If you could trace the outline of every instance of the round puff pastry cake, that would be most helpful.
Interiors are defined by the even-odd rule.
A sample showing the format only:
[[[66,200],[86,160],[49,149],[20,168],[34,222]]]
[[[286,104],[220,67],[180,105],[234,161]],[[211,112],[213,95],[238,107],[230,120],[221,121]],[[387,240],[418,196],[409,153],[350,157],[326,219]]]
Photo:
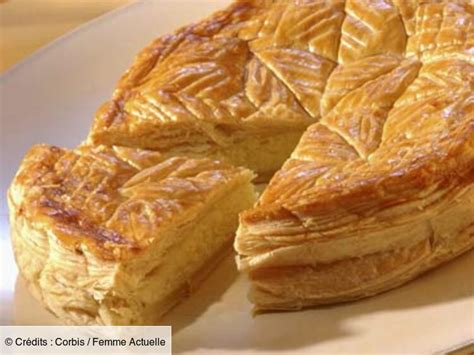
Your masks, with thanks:
[[[57,315],[69,323],[132,324],[153,323],[185,294],[193,280],[202,276],[232,240],[238,223],[237,214],[243,209],[235,245],[239,270],[249,274],[252,283],[250,297],[257,310],[299,309],[306,306],[357,299],[392,288],[474,246],[474,7],[471,1],[396,0],[241,0],[207,19],[159,38],[142,51],[120,81],[111,100],[99,109],[86,145],[72,150],[36,145],[26,156],[8,193],[13,242],[19,269],[36,295]],[[255,170],[260,180],[267,180],[276,172],[255,207],[251,172]]]
[[[242,214],[235,244],[239,269],[249,274],[251,281],[250,298],[257,310],[292,310],[315,305],[358,299],[395,287],[473,247],[474,237],[474,10],[472,2],[452,1],[345,0],[344,19],[339,22],[328,22],[329,15],[318,17],[317,13],[337,14],[341,9],[339,1],[288,1],[275,11],[283,15],[264,17],[263,22],[275,21],[274,27],[281,28],[291,12],[300,6],[301,16],[293,25],[303,27],[302,36],[317,27],[321,34],[340,33],[337,55],[335,69],[330,73],[320,102],[321,119],[307,129],[292,155],[275,175],[254,208]],[[262,41],[274,42],[275,33],[263,35]],[[303,16],[306,6],[312,7],[311,15]],[[309,52],[319,52],[318,46],[309,48]]]
[[[159,153],[136,150],[128,148],[86,147],[68,150],[46,145],[38,145],[31,148],[24,159],[8,193],[12,239],[16,261],[33,294],[66,323],[79,324],[153,324],[169,309],[187,295],[194,284],[204,277],[222,256],[227,255],[238,224],[238,212],[253,205],[255,196],[251,180],[254,175],[250,171],[207,159],[192,159],[177,157],[158,163],[162,158]]]

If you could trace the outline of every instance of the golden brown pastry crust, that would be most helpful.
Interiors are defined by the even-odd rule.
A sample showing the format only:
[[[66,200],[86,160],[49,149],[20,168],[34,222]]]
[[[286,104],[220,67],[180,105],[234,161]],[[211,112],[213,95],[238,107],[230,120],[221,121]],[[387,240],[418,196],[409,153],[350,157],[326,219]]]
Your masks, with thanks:
[[[145,249],[159,237],[159,229],[178,223],[183,223],[182,218],[188,219],[218,192],[223,187],[249,177],[251,173],[241,168],[233,167],[221,162],[204,159],[171,158],[163,162],[159,153],[130,148],[97,146],[82,146],[72,151],[45,145],[36,145],[27,153],[9,190],[9,201],[13,218],[18,215],[34,222],[36,228],[48,230],[62,243],[73,251],[83,253],[85,249],[106,260],[115,260],[132,257]]]
[[[241,213],[241,222],[235,243],[239,268],[250,275],[252,286],[250,297],[257,310],[280,309],[297,309],[317,304],[345,301],[371,295],[396,286],[474,246],[474,57],[474,14],[471,3],[461,1],[449,2],[370,1],[366,3],[348,0],[345,4],[345,12],[336,68],[329,75],[322,99],[322,118],[307,129],[291,157],[275,175],[254,209]],[[386,27],[382,19],[394,23]]]
[[[264,180],[272,175],[289,155],[305,128],[329,112],[340,99],[359,99],[354,90],[393,70],[404,70],[397,67],[403,59],[411,65],[406,84],[417,74],[416,66],[436,58],[461,59],[472,63],[472,5],[468,1],[368,0],[335,0],[319,1],[281,0],[255,1],[240,1],[200,22],[184,27],[172,34],[159,38],[141,52],[119,82],[112,98],[98,112],[88,139],[95,144],[119,145],[159,150],[166,156],[181,154],[211,157],[254,169]],[[357,150],[368,155],[376,146],[388,107],[374,107],[369,119],[360,120],[362,125],[373,125],[368,142],[359,142]],[[267,141],[277,137],[281,148],[277,153]],[[257,159],[249,159],[252,150],[265,153]],[[357,127],[344,127],[360,137]],[[360,102],[362,116],[368,102]],[[350,101],[340,105],[349,111]],[[397,99],[397,92],[392,92],[393,100]],[[346,114],[335,110],[332,115]]]
[[[54,313],[64,321],[77,324],[142,324],[155,322],[185,295],[190,284],[201,278],[229,248],[238,221],[237,213],[251,206],[255,197],[250,181],[254,175],[250,171],[207,159],[170,158],[164,161],[159,153],[124,147],[84,146],[69,150],[46,145],[37,145],[29,150],[8,192],[13,247],[20,271],[34,293]]]
[[[180,129],[180,133],[186,130],[186,122],[194,113],[181,104],[177,94],[181,91],[191,90],[194,94],[207,84],[188,88],[189,83],[201,75],[204,81],[211,80],[208,86],[221,80],[223,75],[230,74],[226,71],[233,71],[233,76],[238,76],[238,71],[243,69],[238,65],[233,65],[233,55],[241,63],[248,54],[244,42],[237,36],[241,27],[258,9],[257,1],[244,1],[223,10],[198,23],[183,27],[174,33],[157,39],[137,55],[133,64],[121,78],[114,93],[112,100],[104,104],[98,112],[90,136],[94,143],[110,143],[119,139],[127,143],[126,139],[131,139],[135,132],[126,132],[125,138],[115,137],[137,121],[136,136],[144,135],[149,127],[141,128],[140,124],[146,124],[137,110],[149,110],[148,115],[157,119],[156,125],[171,123],[170,132],[173,127],[172,121],[178,119],[184,121]],[[233,92],[240,89],[234,85],[226,88],[225,81],[219,89],[212,92],[216,95],[208,99],[223,99],[223,95],[232,96]],[[149,97],[144,97],[148,88],[156,90],[158,98],[164,106],[168,105],[171,110],[160,110],[157,106],[153,113],[154,101]],[[167,86],[170,76],[177,76],[176,82]],[[163,142],[153,142],[154,148],[163,148]],[[211,77],[213,65],[220,76]],[[141,144],[151,148],[149,141]],[[200,131],[197,127],[193,127],[198,135]],[[161,82],[166,86],[162,90],[160,86]],[[224,34],[224,38],[218,38],[219,34]],[[225,40],[230,38],[231,42],[227,44]],[[200,64],[204,73],[200,73]],[[127,111],[127,104],[132,107]],[[214,38],[220,43],[212,42]],[[229,77],[228,83],[234,79]],[[192,62],[198,62],[193,67]],[[187,64],[190,68],[186,72]],[[230,95],[224,91],[230,91]]]
[[[158,150],[166,156],[180,154],[211,157],[252,168],[260,175],[271,175],[291,153],[304,129],[320,117],[320,102],[327,78],[334,68],[344,11],[342,1],[308,2],[301,6],[290,1],[238,1],[227,9],[197,24],[184,27],[173,34],[158,39],[138,55],[134,63],[120,81],[111,100],[98,111],[89,137],[90,143],[129,146]],[[259,162],[251,163],[251,150],[267,154]],[[281,144],[278,152],[267,142],[278,137],[287,144]],[[272,154],[276,163],[265,167],[265,160],[270,161]],[[306,30],[304,23],[316,21],[315,25]],[[247,151],[244,157],[236,155],[234,150]]]
[[[161,241],[158,231],[179,223],[192,223],[204,200],[209,205],[224,187],[249,184],[250,172],[211,160],[168,157],[179,155],[215,157],[237,165],[250,166],[261,175],[271,174],[285,160],[304,131],[298,146],[274,177],[254,208],[243,213],[235,245],[240,270],[248,273],[252,282],[251,299],[258,309],[297,309],[311,305],[357,299],[392,288],[473,247],[474,189],[474,7],[470,1],[404,0],[241,0],[205,20],[158,39],[142,51],[120,81],[111,99],[98,111],[87,143],[100,146],[82,146],[73,151],[44,146],[35,147],[26,157],[9,192],[13,238],[20,266],[28,265],[27,275],[34,281],[52,250],[56,260],[64,260],[65,295],[43,297],[55,313],[76,323],[143,323],[142,299],[130,296],[130,281],[111,270],[121,263],[136,263],[135,269],[153,275],[139,259]],[[59,282],[51,271],[41,282],[30,282],[39,294]],[[81,265],[80,272],[69,274],[71,257]],[[156,309],[165,310],[175,290]],[[101,275],[91,288],[91,270]],[[110,285],[110,274],[123,283]],[[81,282],[80,288],[71,287],[75,278]],[[153,149],[157,152],[141,151],[133,147]],[[30,263],[31,255],[40,256]]]

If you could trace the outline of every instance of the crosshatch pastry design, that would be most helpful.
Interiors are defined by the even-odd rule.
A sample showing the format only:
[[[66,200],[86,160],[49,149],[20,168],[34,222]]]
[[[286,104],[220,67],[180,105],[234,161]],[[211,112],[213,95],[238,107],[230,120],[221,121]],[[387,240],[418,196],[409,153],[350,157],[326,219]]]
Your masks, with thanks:
[[[238,270],[250,276],[250,298],[257,311],[289,310],[362,298],[396,287],[474,247],[474,6],[471,1],[387,0],[240,0],[206,19],[159,38],[141,51],[119,82],[111,99],[98,110],[86,143],[71,151],[49,146],[35,146],[25,158],[9,192],[13,242],[19,267],[34,293],[57,315],[70,323],[133,324],[153,323],[187,293],[191,282],[202,275],[234,239]],[[257,182],[269,182],[256,204],[252,183]]]

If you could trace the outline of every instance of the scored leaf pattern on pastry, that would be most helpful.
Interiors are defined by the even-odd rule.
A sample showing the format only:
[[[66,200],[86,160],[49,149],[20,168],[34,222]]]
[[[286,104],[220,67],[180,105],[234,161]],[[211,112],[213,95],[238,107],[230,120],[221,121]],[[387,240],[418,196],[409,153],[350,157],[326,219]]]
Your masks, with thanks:
[[[306,51],[291,49],[268,49],[257,53],[257,55],[294,94],[302,105],[310,115],[316,118],[320,116],[320,110],[319,106],[321,98],[327,79],[335,66],[334,63],[324,58]]]
[[[234,183],[249,172],[218,161],[204,159],[172,158],[165,161],[155,152],[136,149],[98,146],[83,146],[71,151],[45,145],[38,145],[31,148],[22,163],[9,195],[16,213],[20,213],[36,223],[38,229],[43,224],[67,245],[76,248],[86,247],[91,251],[99,251],[99,255],[106,259],[121,258],[147,246],[157,238],[156,230],[166,224],[183,222],[183,218],[192,218],[194,211],[215,198],[223,186]]]
[[[255,47],[263,48],[288,48],[305,50],[318,55],[334,62],[337,61],[337,55],[341,33],[340,29],[344,18],[344,0],[333,0],[329,1],[280,1],[275,4],[262,16],[261,20],[262,24],[259,31],[252,36],[259,39],[253,42]]]
[[[322,115],[326,115],[341,99],[352,91],[358,88],[367,82],[373,80],[382,75],[394,69],[402,60],[402,56],[386,55],[382,54],[367,57],[351,63],[347,65],[339,65],[332,73],[328,79],[321,105],[321,111]]]
[[[288,125],[293,125],[297,123],[304,125],[312,120],[308,113],[304,109],[298,100],[285,84],[281,81],[258,59],[255,57],[248,63],[247,72],[247,79],[245,85],[246,95],[255,107],[259,107],[260,109],[245,119],[248,122],[255,122],[255,124],[264,124],[265,119],[270,119],[277,116],[281,122],[288,121]]]
[[[322,116],[319,122],[309,127],[291,157],[272,179],[256,208],[242,215],[243,234],[236,244],[241,254],[252,253],[257,241],[269,244],[273,235],[290,233],[294,239],[296,234],[317,230],[319,217],[344,221],[343,217],[352,218],[346,206],[338,206],[344,196],[357,195],[360,203],[375,213],[385,202],[386,206],[401,203],[428,184],[444,184],[445,187],[474,178],[472,148],[474,136],[474,81],[473,48],[468,41],[473,35],[474,10],[465,2],[440,2],[426,7],[436,9],[437,19],[429,25],[435,28],[432,32],[420,17],[424,10],[412,1],[379,1],[366,8],[357,6],[363,3],[347,1],[345,9],[347,15],[343,23],[338,63],[327,79],[321,102]],[[384,10],[391,21],[401,21],[407,28],[392,27],[390,36],[399,36],[398,41],[376,40],[380,48],[370,47],[368,27],[376,32],[374,36],[385,36],[384,31],[391,26],[383,27],[379,16]],[[370,183],[383,187],[384,196],[370,196]],[[448,25],[458,20],[463,36]],[[358,37],[368,39],[353,42],[358,44],[350,47],[344,43]],[[279,220],[278,227],[286,230],[279,232],[269,225]],[[322,134],[324,127],[334,135],[328,143],[329,134]],[[369,19],[372,9],[381,9],[377,15]],[[366,18],[360,28],[352,24]],[[453,41],[445,42],[449,32],[453,34]],[[427,36],[433,36],[424,44],[420,41]],[[353,199],[353,212],[359,208]],[[324,211],[316,208],[319,200]],[[259,239],[257,235],[266,235],[265,239]],[[396,180],[404,189],[397,188]],[[249,248],[245,240],[253,245]],[[435,36],[430,32],[442,33]],[[406,23],[407,18],[413,25]],[[446,50],[446,56],[440,55]]]
[[[141,310],[152,309],[141,299],[106,284],[123,282],[125,290],[153,291],[146,282],[143,288],[130,287],[115,262],[160,241],[161,255],[151,251],[130,273],[144,276],[130,281],[135,284],[161,273],[160,259],[186,234],[166,233],[166,227],[194,227],[198,215],[244,181],[249,184],[253,173],[216,160],[169,157],[190,147],[209,157],[211,152],[243,153],[243,165],[259,154],[260,139],[266,143],[262,160],[254,164],[257,170],[279,153],[280,143],[289,152],[302,134],[299,144],[270,182],[255,206],[240,215],[240,226],[235,240],[239,269],[248,272],[252,282],[251,300],[262,309],[297,309],[311,305],[350,300],[374,294],[400,284],[472,247],[474,158],[474,5],[468,0],[239,0],[222,12],[157,39],[141,52],[119,82],[111,100],[98,111],[88,144],[71,151],[43,145],[33,147],[24,160],[8,194],[14,228],[33,249],[44,243],[49,254],[32,261],[29,252],[19,256],[20,265],[34,265],[29,274],[40,291],[70,288],[70,299],[59,292],[48,306],[59,314],[77,313],[82,322],[104,318],[99,308],[126,316],[135,302]],[[97,285],[91,274],[105,269],[119,271]],[[206,259],[185,246],[181,266],[191,258]],[[97,264],[81,255],[91,251],[108,261]],[[44,261],[58,255],[67,272],[58,272],[55,262]],[[61,244],[73,251],[65,258],[54,249]],[[286,154],[263,172],[273,173]],[[225,208],[208,218],[227,218]],[[166,292],[169,282],[155,283]],[[215,235],[211,227],[206,237]]]
[[[371,55],[380,54],[402,54],[405,48],[406,36],[401,18],[397,9],[390,0],[347,0],[345,8],[346,16],[342,28],[341,44],[339,48],[338,62],[342,64],[347,64],[354,61]]]
[[[366,159],[370,154],[376,150],[379,145],[385,120],[394,103],[406,89],[416,77],[420,66],[418,61],[414,60],[405,60],[397,67],[390,72],[368,82],[359,88],[354,90],[345,96],[321,121],[321,122],[340,134],[351,145],[358,151],[360,155]]]
[[[407,166],[425,153],[434,151],[447,154],[453,149],[465,149],[465,142],[472,139],[470,118],[473,64],[474,10],[469,1],[373,0],[292,0],[258,1],[247,0],[238,2],[227,12],[221,12],[216,26],[210,20],[182,29],[156,45],[144,50],[133,67],[156,60],[147,70],[124,76],[113,99],[98,114],[91,138],[98,143],[132,143],[140,146],[143,140],[157,143],[146,148],[161,149],[160,143],[172,136],[174,145],[199,136],[202,141],[225,145],[232,141],[233,132],[240,130],[257,132],[263,137],[266,133],[297,127],[302,130],[311,125],[290,159],[274,177],[258,206],[273,205],[277,210],[281,199],[277,195],[275,186],[283,186],[281,194],[295,201],[327,185],[340,185],[342,189],[353,189],[343,184],[350,177],[379,178],[378,169],[387,173],[393,168]],[[430,125],[441,120],[444,114],[446,120],[430,133],[426,133]],[[332,159],[342,150],[345,161],[337,163]],[[407,161],[405,154],[411,144],[413,153]],[[329,148],[324,154],[318,140]],[[285,184],[284,179],[295,182],[290,186]],[[452,137],[449,145],[445,137]],[[297,205],[304,206],[303,199]]]
[[[453,59],[459,58],[474,64],[474,22],[473,18],[474,10],[474,5],[469,1],[449,1],[439,3],[433,2],[422,4],[417,8],[415,19],[415,24],[416,32],[409,38],[406,49],[407,55],[415,55],[421,58],[421,60],[428,62],[434,59],[450,58]]]
[[[199,137],[200,141],[226,146],[233,139],[224,132],[237,130],[262,132],[289,129],[302,131],[306,127],[320,117],[319,103],[329,74],[334,69],[343,17],[343,1],[281,1],[273,4],[255,1],[241,1],[236,5],[243,13],[239,21],[231,22],[232,32],[226,31],[226,25],[217,28],[204,20],[197,31],[195,26],[190,26],[147,48],[137,57],[136,62],[120,82],[112,100],[104,105],[98,113],[90,136],[93,143],[99,143],[136,146],[164,150],[171,148],[165,143],[176,127],[181,126],[188,136]],[[296,115],[292,106],[279,105],[278,113],[255,104],[265,101],[254,95],[273,96],[273,100],[284,103],[289,93],[282,90],[269,92],[275,85],[255,88],[258,82],[249,83],[251,64],[256,58],[294,95],[305,112]],[[330,43],[329,48],[323,48],[317,43]],[[289,33],[283,30],[290,25],[294,27]],[[292,16],[296,16],[301,22],[295,23]],[[253,86],[255,90],[245,90],[249,86]],[[281,98],[274,97],[278,93],[283,94]],[[145,65],[148,70],[138,70]],[[293,118],[293,126],[287,124]],[[174,145],[182,144],[178,140]]]

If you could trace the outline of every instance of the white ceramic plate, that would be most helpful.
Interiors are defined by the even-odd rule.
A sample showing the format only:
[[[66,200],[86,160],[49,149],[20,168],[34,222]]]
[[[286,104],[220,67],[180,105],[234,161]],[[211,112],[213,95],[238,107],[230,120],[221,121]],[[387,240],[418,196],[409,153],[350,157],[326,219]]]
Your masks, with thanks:
[[[246,299],[247,281],[236,273],[231,256],[214,272],[193,297],[180,305],[165,318],[164,323],[173,325],[173,348],[175,352],[198,353],[336,353],[432,353],[465,343],[474,338],[474,253],[471,252],[399,289],[359,302],[292,313],[275,313],[251,317],[250,305]],[[152,0],[138,2],[93,21],[41,50],[6,73],[0,78],[1,136],[1,190],[3,195],[23,155],[30,146],[36,143],[49,143],[72,148],[86,137],[94,112],[101,102],[107,99],[120,75],[129,64],[136,52],[155,37],[201,17],[225,5],[228,1],[183,0],[179,1]],[[6,203],[2,197],[0,208],[0,261],[0,324],[55,324],[56,320],[29,295],[17,273],[11,252],[8,230]]]

